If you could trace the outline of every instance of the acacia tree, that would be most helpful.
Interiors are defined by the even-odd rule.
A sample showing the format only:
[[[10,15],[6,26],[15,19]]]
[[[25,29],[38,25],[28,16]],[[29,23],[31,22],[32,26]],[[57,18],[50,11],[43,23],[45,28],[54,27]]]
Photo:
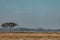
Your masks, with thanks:
[[[1,26],[4,28],[9,28],[9,29],[11,33],[11,28],[17,26],[17,24],[13,22],[8,22],[10,23],[3,23]]]

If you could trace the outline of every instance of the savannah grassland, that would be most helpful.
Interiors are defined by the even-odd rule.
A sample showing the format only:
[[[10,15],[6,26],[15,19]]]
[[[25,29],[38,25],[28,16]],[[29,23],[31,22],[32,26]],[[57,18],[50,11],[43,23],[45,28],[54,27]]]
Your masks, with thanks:
[[[0,40],[60,40],[60,32],[10,32],[12,33],[6,32],[0,32]]]

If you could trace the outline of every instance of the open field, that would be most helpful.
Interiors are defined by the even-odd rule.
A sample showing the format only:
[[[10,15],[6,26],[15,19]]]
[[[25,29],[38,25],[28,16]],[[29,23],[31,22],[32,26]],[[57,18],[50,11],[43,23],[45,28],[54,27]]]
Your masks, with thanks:
[[[47,32],[49,33],[45,32],[14,32],[8,33],[4,32],[0,32],[0,40],[60,40],[60,32]]]

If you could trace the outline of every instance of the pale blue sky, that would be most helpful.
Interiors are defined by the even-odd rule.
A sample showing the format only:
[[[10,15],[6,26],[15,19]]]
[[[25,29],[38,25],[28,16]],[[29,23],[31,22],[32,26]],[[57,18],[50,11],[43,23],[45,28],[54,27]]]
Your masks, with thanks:
[[[19,26],[16,27],[22,27],[35,28],[60,28],[60,0],[0,0],[0,25],[5,22],[9,22],[10,21],[16,22]]]

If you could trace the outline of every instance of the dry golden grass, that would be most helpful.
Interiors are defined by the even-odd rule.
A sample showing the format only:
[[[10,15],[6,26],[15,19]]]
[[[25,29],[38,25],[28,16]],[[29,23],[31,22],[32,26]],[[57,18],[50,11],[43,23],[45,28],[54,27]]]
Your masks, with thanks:
[[[12,33],[1,32],[0,35],[0,40],[60,40],[60,32],[47,32],[49,33],[45,32],[13,32],[15,33],[11,32]]]

